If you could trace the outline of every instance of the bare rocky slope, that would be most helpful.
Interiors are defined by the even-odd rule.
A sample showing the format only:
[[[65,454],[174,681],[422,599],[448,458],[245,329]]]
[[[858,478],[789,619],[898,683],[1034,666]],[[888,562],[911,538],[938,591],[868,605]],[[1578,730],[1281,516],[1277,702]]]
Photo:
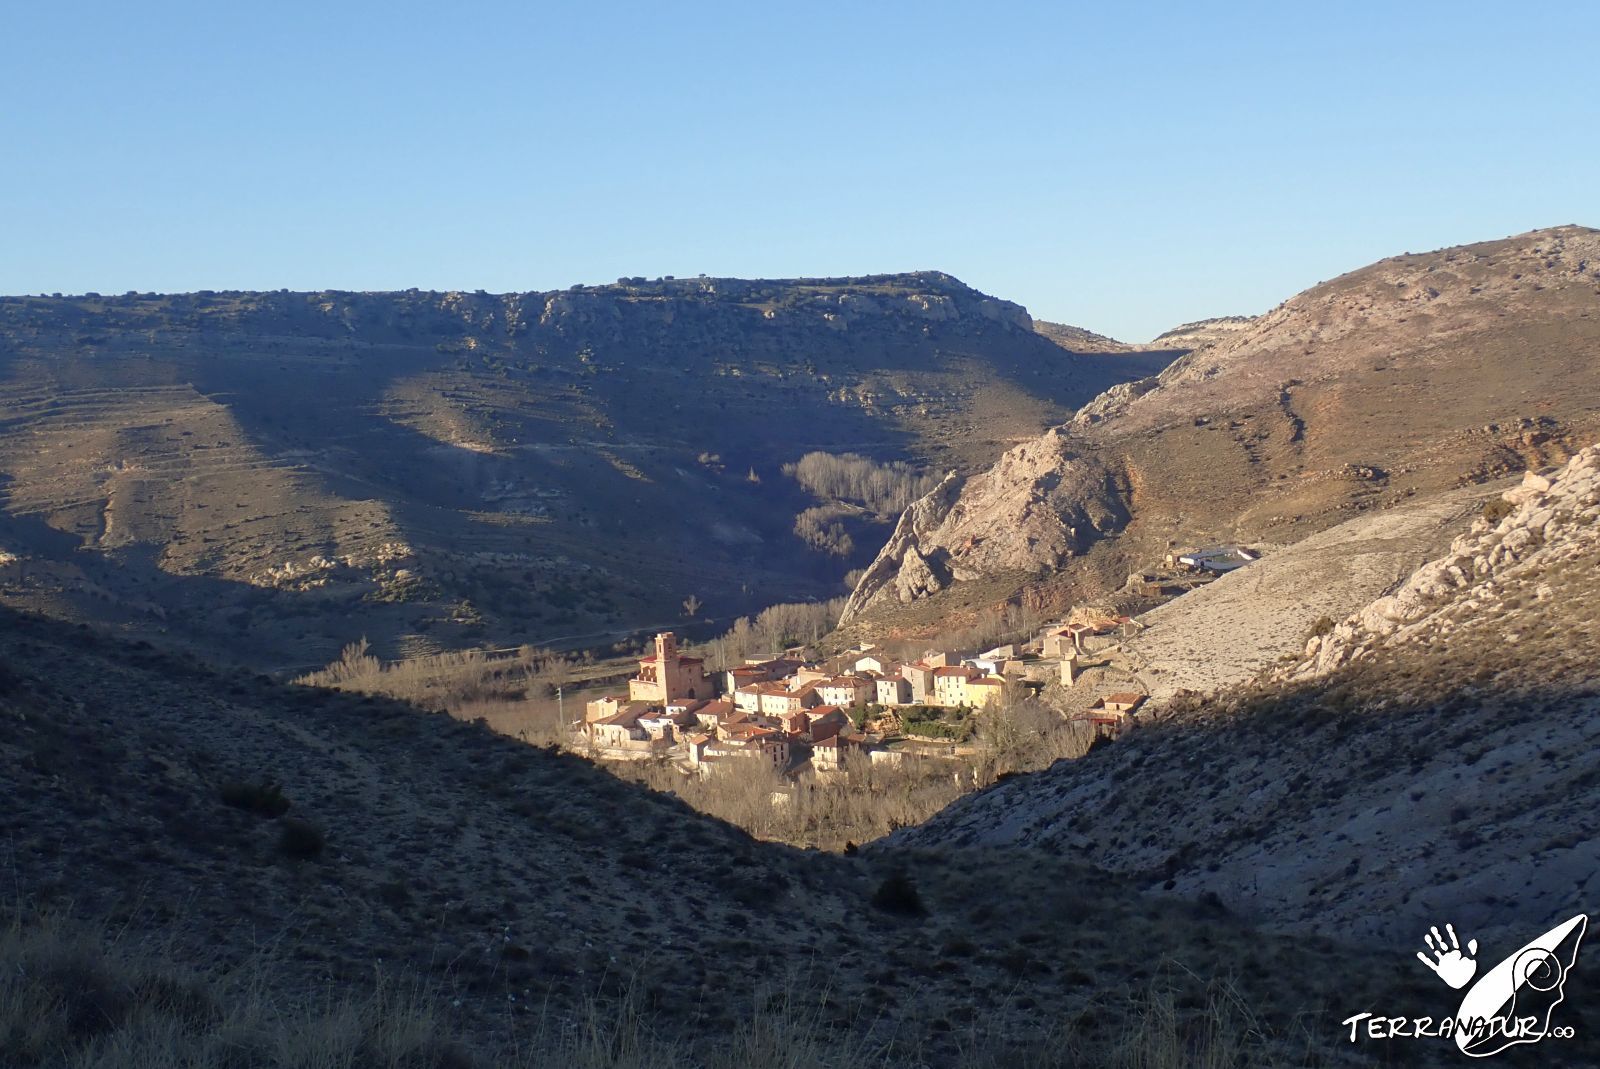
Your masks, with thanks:
[[[1123,739],[1040,774],[1020,777],[958,802],[925,826],[897,832],[890,842],[1024,847],[1079,859],[1124,874],[1145,888],[1181,896],[1216,895],[1230,910],[1273,927],[1404,945],[1446,920],[1498,947],[1577,912],[1600,909],[1600,574],[1600,449],[1584,449],[1556,472],[1529,478],[1490,507],[1438,558],[1307,646],[1299,660],[1255,684],[1204,700],[1175,698]]]
[[[0,598],[72,619],[113,621],[139,634],[186,635],[259,665],[317,663],[365,633],[382,655],[464,645],[537,643],[679,622],[691,594],[719,621],[773,602],[834,595],[845,572],[866,560],[815,551],[794,530],[797,513],[819,503],[781,469],[813,449],[942,470],[979,468],[1117,381],[1151,374],[1175,354],[1073,355],[1034,332],[1026,311],[936,272],[843,280],[630,279],[550,293],[248,293],[0,298],[0,551],[21,561],[0,569]],[[868,556],[888,527],[861,508],[839,507],[840,521]]]
[[[1385,260],[1303,292],[1270,312],[1234,326],[1152,378],[1117,386],[1081,409],[1069,423],[1015,449],[983,475],[957,479],[916,505],[854,591],[845,618],[912,625],[939,615],[939,598],[920,610],[917,601],[981,578],[989,595],[1003,597],[1040,578],[1078,594],[1102,594],[1157,558],[1170,543],[1239,540],[1288,544],[1363,512],[1562,460],[1600,427],[1600,231],[1562,226],[1498,241]]]
[[[1263,669],[1300,654],[1310,631],[1323,621],[1340,619],[1403,582],[1417,564],[1443,553],[1465,522],[1498,493],[1498,483],[1440,493],[1358,516],[1288,546],[1256,546],[1264,553],[1258,561],[1138,615],[1143,628],[1122,642],[1150,696],[1161,700],[1183,690],[1205,693],[1247,682]]]

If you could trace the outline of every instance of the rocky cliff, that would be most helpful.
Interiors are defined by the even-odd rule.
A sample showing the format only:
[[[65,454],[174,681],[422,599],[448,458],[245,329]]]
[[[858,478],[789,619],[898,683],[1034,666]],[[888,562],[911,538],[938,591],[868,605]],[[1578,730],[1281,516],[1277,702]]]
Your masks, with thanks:
[[[847,621],[887,602],[907,603],[938,592],[954,583],[1007,572],[1033,573],[1056,567],[1080,553],[1094,540],[1118,529],[1126,519],[1122,504],[1125,490],[1101,464],[1076,452],[1071,438],[1057,429],[1007,451],[992,468],[964,481],[953,474],[904,512],[889,542],[856,586],[843,615]]]
[[[1067,350],[1074,352],[1097,352],[1122,353],[1134,351],[1137,347],[1080,327],[1035,319],[1032,324],[1034,330]],[[1162,348],[1181,349],[1181,346],[1159,346],[1153,345],[1148,348]]]

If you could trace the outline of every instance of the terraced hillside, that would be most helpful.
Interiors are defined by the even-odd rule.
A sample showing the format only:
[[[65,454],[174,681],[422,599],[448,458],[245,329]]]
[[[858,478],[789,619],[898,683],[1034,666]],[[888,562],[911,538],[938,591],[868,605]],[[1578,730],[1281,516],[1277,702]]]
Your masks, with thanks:
[[[822,502],[859,550],[828,553],[796,535],[796,515],[820,503],[781,469],[810,451],[849,452],[926,469],[973,468],[1114,382],[1156,371],[1171,354],[1073,355],[1034,333],[1026,312],[936,273],[841,280],[636,280],[547,294],[216,293],[0,299],[0,553],[0,590],[11,603],[193,639],[264,665],[316,663],[365,633],[383,654],[480,643],[548,642],[683,621],[683,601],[696,596],[720,620],[771,602],[829,595],[880,539],[881,520],[852,502]]]

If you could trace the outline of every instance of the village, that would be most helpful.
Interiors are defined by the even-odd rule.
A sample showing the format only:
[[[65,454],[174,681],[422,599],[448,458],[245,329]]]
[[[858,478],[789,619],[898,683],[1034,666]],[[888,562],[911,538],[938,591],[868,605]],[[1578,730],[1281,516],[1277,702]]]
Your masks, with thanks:
[[[896,659],[870,642],[825,659],[805,647],[795,647],[711,671],[703,658],[682,652],[672,631],[659,633],[623,693],[587,701],[583,719],[570,725],[575,749],[605,761],[669,761],[686,775],[707,776],[744,762],[761,762],[783,773],[834,777],[856,763],[899,765],[909,757],[960,756],[975,718],[1051,690],[1064,721],[1082,724],[1098,738],[1115,739],[1135,725],[1149,691],[1118,656],[1121,640],[1136,635],[1143,626],[1135,616],[1085,609],[1023,641],[972,653],[932,648],[911,659]],[[1169,556],[1161,572],[1130,577],[1130,582],[1173,596],[1255,559],[1250,551],[1220,547]]]

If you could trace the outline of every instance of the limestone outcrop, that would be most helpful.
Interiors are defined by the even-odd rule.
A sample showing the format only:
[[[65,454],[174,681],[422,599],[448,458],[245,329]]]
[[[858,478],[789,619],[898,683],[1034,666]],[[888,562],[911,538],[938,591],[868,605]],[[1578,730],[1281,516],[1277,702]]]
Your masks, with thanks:
[[[1464,616],[1492,612],[1510,616],[1515,609],[1506,603],[1532,590],[1535,599],[1549,596],[1534,578],[1553,565],[1592,553],[1600,546],[1600,444],[1581,450],[1551,477],[1528,471],[1521,485],[1510,490],[1451,545],[1449,553],[1422,566],[1397,589],[1337,624],[1328,635],[1308,640],[1305,660],[1287,674],[1300,678],[1320,677],[1347,663],[1361,659],[1378,646],[1430,642],[1451,631]]]
[[[907,602],[940,591],[948,584],[1003,573],[1042,575],[1083,552],[1092,542],[1120,528],[1127,518],[1125,490],[1116,474],[1080,452],[1070,433],[1057,429],[1007,451],[992,468],[965,481],[952,474],[905,511],[887,545],[858,583],[843,613],[846,621],[881,605]]]

